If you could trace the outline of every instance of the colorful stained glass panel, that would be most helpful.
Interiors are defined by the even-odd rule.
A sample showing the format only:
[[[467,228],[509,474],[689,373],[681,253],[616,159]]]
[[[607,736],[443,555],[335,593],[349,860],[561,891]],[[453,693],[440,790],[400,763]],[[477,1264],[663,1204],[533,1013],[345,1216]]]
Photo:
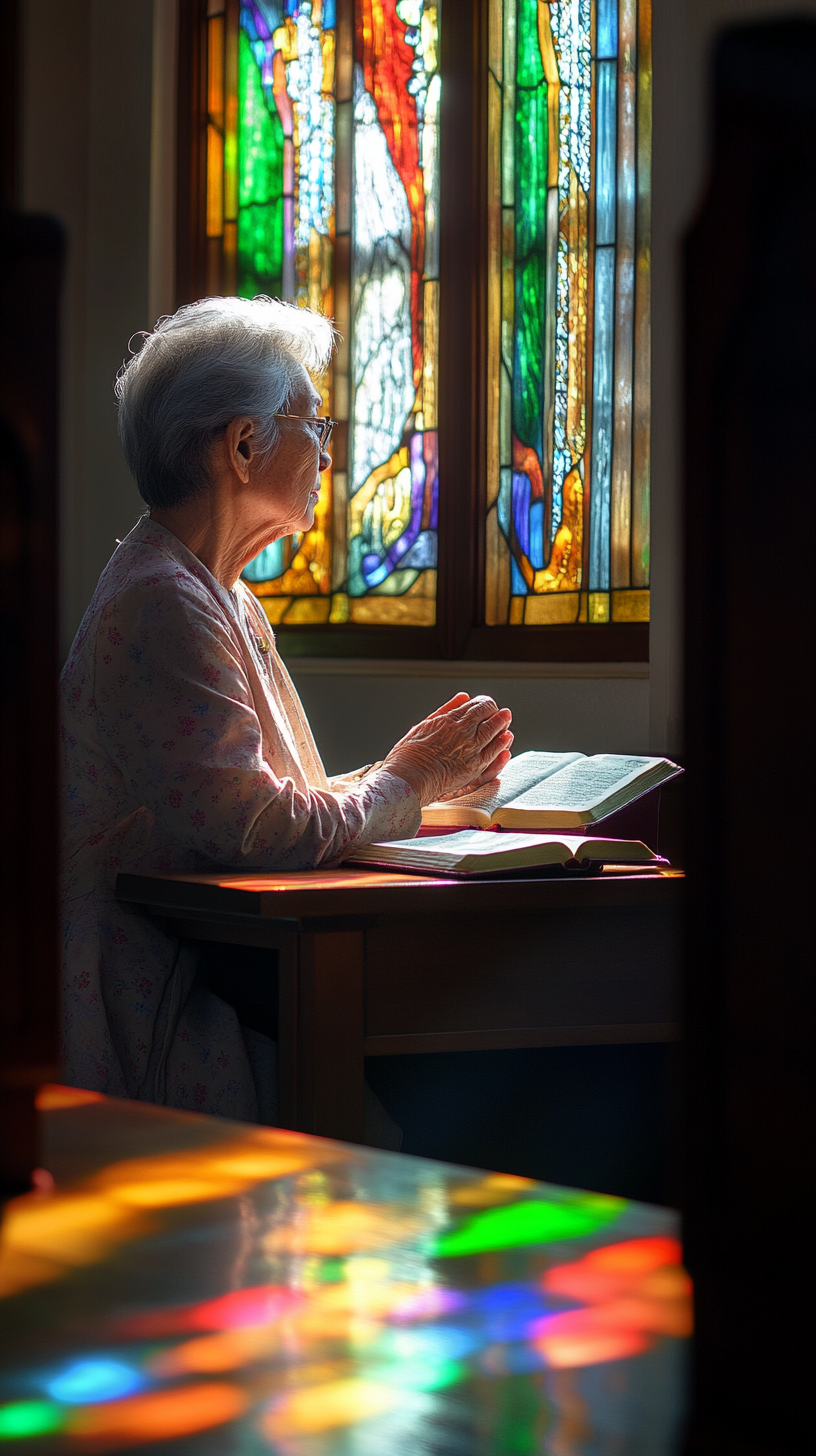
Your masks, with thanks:
[[[312,530],[267,546],[243,573],[275,623],[342,621],[427,625],[435,621],[438,493],[437,400],[439,297],[438,151],[439,137],[438,5],[424,0],[345,0],[339,15],[334,0],[253,0],[240,6],[236,23],[216,0],[208,20],[208,99],[207,235],[214,248],[213,291],[267,294],[320,310],[335,319],[342,337],[324,389],[323,409],[337,420],[331,469],[324,474]],[[235,160],[234,205],[230,207],[229,157]],[[234,235],[234,268],[229,271],[230,226]]]
[[[350,620],[432,624],[435,619],[438,493],[437,349],[439,297],[438,270],[438,128],[440,85],[438,70],[438,7],[423,0],[358,0],[352,118],[353,215],[351,236],[350,405],[346,594]]]
[[[650,0],[490,0],[488,102],[488,405],[485,621],[493,625],[648,620],[648,354],[650,93]]]

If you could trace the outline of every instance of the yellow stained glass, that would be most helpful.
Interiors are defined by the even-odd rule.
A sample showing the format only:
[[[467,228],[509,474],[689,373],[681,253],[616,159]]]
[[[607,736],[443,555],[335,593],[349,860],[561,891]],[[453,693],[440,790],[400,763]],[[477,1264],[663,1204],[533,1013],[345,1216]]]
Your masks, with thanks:
[[[223,137],[215,125],[210,123],[207,129],[207,206],[206,229],[207,237],[218,237],[222,235],[224,222],[223,197],[223,152],[224,148]]]
[[[326,623],[329,619],[331,603],[327,597],[300,597],[293,600],[283,619],[287,625],[297,623]]]
[[[524,623],[528,625],[564,625],[573,623],[578,619],[580,602],[579,593],[573,592],[556,594],[530,595],[525,598]]]
[[[592,623],[605,623],[611,621],[610,604],[610,594],[606,592],[589,592],[588,597],[588,620]]]
[[[634,590],[616,590],[611,593],[612,613],[612,620],[616,622],[649,622],[649,589],[636,589]]]
[[[285,596],[261,597],[261,604],[268,619],[273,626],[279,625],[287,608],[291,605],[292,598]]]
[[[223,129],[224,123],[224,15],[210,16],[208,23],[208,77],[207,108],[212,121]]]
[[[349,621],[370,625],[378,623],[409,626],[433,626],[436,619],[436,571],[427,569],[400,596],[382,595],[349,600]]]

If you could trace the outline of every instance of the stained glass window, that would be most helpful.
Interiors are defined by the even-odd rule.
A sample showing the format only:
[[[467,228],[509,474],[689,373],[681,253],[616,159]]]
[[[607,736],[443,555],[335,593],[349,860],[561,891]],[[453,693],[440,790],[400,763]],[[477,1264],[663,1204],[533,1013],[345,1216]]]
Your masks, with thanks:
[[[436,615],[438,456],[437,386],[439,293],[438,182],[438,4],[422,0],[256,0],[239,5],[210,0],[207,27],[206,223],[209,291],[266,294],[320,309],[337,322],[342,338],[324,389],[323,410],[339,422],[332,441],[332,468],[323,475],[313,529],[273,543],[243,573],[274,624],[345,622],[432,626]]]
[[[244,573],[274,623],[434,626],[437,615],[440,72],[438,4],[416,0],[207,0],[206,43],[205,249],[199,270],[209,292],[267,293],[326,311],[342,336],[324,388],[323,409],[338,421],[312,530],[267,547]],[[649,620],[649,298],[651,118],[651,0],[478,0],[486,19],[486,107],[457,122],[468,168],[486,133],[487,205],[469,181],[468,228],[487,237],[487,276],[473,266],[473,317],[487,318],[483,347],[472,334],[473,381],[461,381],[456,407],[466,413],[486,382],[486,422],[469,421],[477,466],[485,451],[487,497],[481,544],[472,547],[469,480],[443,480],[450,520],[461,522],[461,541],[445,541],[448,577],[456,552],[467,552],[478,626],[641,623]],[[459,50],[477,34],[463,9],[450,16]],[[447,318],[449,340],[463,321]]]
[[[489,0],[488,113],[487,487],[485,618],[488,624],[557,624],[649,621],[649,311],[651,99],[651,0]]]

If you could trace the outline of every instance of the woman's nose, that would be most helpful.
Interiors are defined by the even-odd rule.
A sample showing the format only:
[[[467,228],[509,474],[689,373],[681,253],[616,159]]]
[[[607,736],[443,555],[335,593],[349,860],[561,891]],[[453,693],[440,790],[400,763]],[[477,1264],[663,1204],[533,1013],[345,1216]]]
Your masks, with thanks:
[[[331,463],[331,458],[325,449],[321,449],[319,467],[321,473],[328,469]]]

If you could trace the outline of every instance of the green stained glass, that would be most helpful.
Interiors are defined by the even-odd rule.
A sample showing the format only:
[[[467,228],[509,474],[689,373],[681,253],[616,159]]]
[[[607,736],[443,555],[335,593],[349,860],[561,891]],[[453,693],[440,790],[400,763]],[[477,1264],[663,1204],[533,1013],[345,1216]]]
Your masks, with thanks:
[[[521,442],[532,447],[540,459],[542,451],[542,407],[544,351],[544,316],[546,305],[546,260],[540,255],[535,254],[523,260],[517,260],[515,297],[516,317],[515,361],[513,399],[513,421],[515,433]]]
[[[541,59],[538,32],[538,0],[517,0],[517,30],[518,42],[516,76],[516,87],[534,87],[540,85],[545,79]],[[519,160],[517,154],[516,161],[517,171]]]
[[[283,252],[283,132],[277,112],[267,105],[259,69],[246,32],[240,28],[238,93],[240,121],[238,247],[238,293],[249,298],[260,292],[279,295],[281,291]]]
[[[239,295],[252,298],[260,292],[279,295],[282,263],[282,198],[261,206],[247,206],[240,210],[238,223],[239,277]]]
[[[546,315],[546,205],[548,146],[547,87],[542,64],[537,29],[537,0],[518,0],[518,61],[516,81],[515,151],[515,362],[513,382],[513,424],[520,443],[532,447],[541,459]]]

